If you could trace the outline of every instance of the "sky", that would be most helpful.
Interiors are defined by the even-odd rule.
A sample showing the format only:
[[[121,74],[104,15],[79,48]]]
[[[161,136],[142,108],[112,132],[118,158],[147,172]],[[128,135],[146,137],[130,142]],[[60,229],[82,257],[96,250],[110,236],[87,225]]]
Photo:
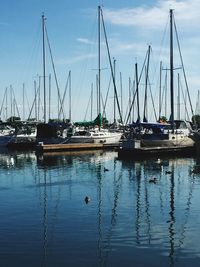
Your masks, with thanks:
[[[200,31],[199,27],[200,15],[200,0],[148,0],[144,1],[122,0],[103,0],[99,1],[93,0],[76,0],[72,1],[66,0],[0,0],[0,71],[1,75],[0,84],[0,113],[2,120],[7,116],[20,114],[20,118],[34,117],[39,114],[40,120],[44,118],[43,112],[44,108],[43,83],[42,38],[42,13],[46,17],[45,23],[47,31],[61,99],[63,99],[65,118],[69,118],[69,83],[66,88],[69,72],[71,72],[71,109],[72,121],[94,119],[97,114],[96,79],[98,70],[97,7],[101,4],[108,41],[111,59],[116,61],[115,69],[116,85],[123,117],[125,121],[129,106],[129,95],[133,95],[135,75],[135,64],[138,64],[138,75],[140,75],[148,47],[151,46],[151,52],[149,66],[149,84],[148,103],[147,107],[149,120],[155,120],[153,106],[158,114],[158,102],[160,74],[160,61],[163,61],[162,82],[162,89],[166,88],[165,77],[169,75],[169,47],[169,10],[173,9],[185,71],[193,109],[195,111],[196,107],[198,90],[200,89],[200,80],[199,76],[200,68]],[[106,115],[110,122],[114,117],[114,96],[112,83],[109,85],[111,75],[104,35],[102,33],[101,38],[101,92],[104,103],[107,95]],[[49,89],[49,74],[51,76],[50,118],[58,118],[58,94],[48,46],[46,41],[46,85]],[[178,55],[177,43],[174,47],[174,83],[176,88],[178,83],[178,74],[180,73],[181,94],[185,96],[184,81],[182,76],[181,62]],[[181,106],[181,115],[183,119],[188,114],[191,119],[191,114],[188,100],[181,100],[178,106],[177,94],[175,91],[175,111]],[[141,102],[140,106],[141,114],[143,110],[145,79],[143,71],[139,88]],[[33,106],[35,88],[38,90],[40,80],[40,104],[35,115],[35,107],[30,111]],[[168,116],[169,112],[169,95],[163,107],[161,114]],[[49,96],[46,92],[47,102],[47,118],[49,115]],[[93,104],[91,107],[91,91],[93,87]],[[7,110],[5,97],[6,87],[7,91]],[[188,107],[187,113],[185,107],[185,101]],[[119,118],[117,110],[115,117]],[[16,105],[9,104],[15,101]]]

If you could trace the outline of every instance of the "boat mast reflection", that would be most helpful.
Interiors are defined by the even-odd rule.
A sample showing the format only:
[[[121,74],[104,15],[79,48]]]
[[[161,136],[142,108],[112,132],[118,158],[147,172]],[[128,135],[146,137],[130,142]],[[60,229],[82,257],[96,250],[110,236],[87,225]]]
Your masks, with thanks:
[[[104,189],[104,182],[103,177],[105,176],[102,176],[103,169],[101,164],[99,164],[97,169],[98,189],[98,231],[99,235],[98,244],[98,252],[99,266],[102,267],[107,265],[107,261],[109,256],[109,252],[111,251],[112,243],[112,239],[117,222],[117,217],[118,213],[117,211],[121,188],[122,186],[122,168],[118,175],[116,168],[117,164],[117,160],[114,160],[113,171],[113,184],[113,201],[111,207],[111,215],[110,224],[108,220],[109,225],[111,226],[109,227],[103,227],[104,220],[103,222],[103,206],[104,202],[103,202],[105,194],[104,194],[102,190]],[[108,229],[104,237],[104,232],[106,228]]]
[[[174,193],[175,184],[174,179],[174,163],[173,161],[171,174],[170,181],[170,201],[169,222],[169,228],[168,226],[169,232],[169,242],[170,246],[169,257],[169,262],[170,260],[169,266],[172,267],[174,266],[174,240],[175,232],[174,228],[175,218],[175,210]]]

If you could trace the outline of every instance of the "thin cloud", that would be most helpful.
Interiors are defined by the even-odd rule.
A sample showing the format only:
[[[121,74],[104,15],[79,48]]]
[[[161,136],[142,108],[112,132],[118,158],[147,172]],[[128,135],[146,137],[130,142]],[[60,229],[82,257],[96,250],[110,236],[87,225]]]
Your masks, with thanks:
[[[82,55],[74,56],[73,58],[67,59],[63,59],[57,60],[56,64],[60,65],[64,65],[71,64],[83,61],[90,58],[94,58],[97,56],[93,54],[84,54]]]
[[[77,41],[84,44],[88,44],[92,45],[95,43],[86,38],[77,38]]]
[[[190,21],[190,25],[195,25],[200,19],[200,12],[199,14],[200,6],[200,1],[198,0],[174,1],[176,0],[159,0],[156,5],[152,7],[148,6],[142,6],[135,8],[125,8],[116,10],[112,9],[104,9],[104,19],[113,24],[124,26],[132,26],[146,28],[153,28],[157,29],[166,24],[166,18],[170,8],[175,10],[176,15],[176,19],[182,23],[186,24]]]

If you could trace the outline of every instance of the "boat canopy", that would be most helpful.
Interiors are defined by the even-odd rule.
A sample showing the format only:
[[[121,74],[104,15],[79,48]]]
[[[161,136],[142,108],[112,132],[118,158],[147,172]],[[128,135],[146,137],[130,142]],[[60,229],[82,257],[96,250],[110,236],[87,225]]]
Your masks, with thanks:
[[[165,129],[170,127],[172,125],[168,123],[158,123],[154,122],[156,123],[144,122],[136,123],[138,122],[131,124],[130,127],[141,127],[149,129],[149,128],[153,129],[151,128],[156,128]]]
[[[82,126],[86,127],[93,126],[97,125],[101,127],[102,125],[102,116],[100,112],[99,115],[94,119],[96,120],[91,121],[87,121],[75,122],[74,125],[77,126]]]

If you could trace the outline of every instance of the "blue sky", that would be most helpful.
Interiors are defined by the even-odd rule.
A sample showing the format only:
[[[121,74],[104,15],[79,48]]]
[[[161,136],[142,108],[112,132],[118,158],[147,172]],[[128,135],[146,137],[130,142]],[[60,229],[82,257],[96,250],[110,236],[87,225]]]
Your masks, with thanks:
[[[29,112],[27,107],[32,105],[34,94],[34,79],[38,83],[38,76],[42,76],[42,40],[41,17],[43,11],[47,19],[46,24],[61,93],[63,95],[68,72],[72,72],[72,121],[90,119],[90,111],[88,106],[92,83],[95,91],[97,61],[97,5],[102,4],[104,17],[110,49],[111,57],[116,59],[116,80],[118,91],[120,86],[120,71],[122,76],[123,100],[123,109],[124,117],[127,109],[129,90],[129,78],[134,81],[134,66],[137,61],[140,72],[148,46],[151,45],[152,51],[149,74],[153,98],[157,103],[159,82],[159,63],[161,59],[165,68],[169,68],[168,43],[168,30],[166,26],[169,21],[169,9],[173,7],[185,69],[194,110],[196,104],[197,94],[199,87],[199,57],[200,37],[199,33],[200,9],[200,4],[199,0],[161,1],[106,0],[102,1],[88,0],[60,0],[56,1],[50,0],[1,0],[0,5],[0,33],[1,37],[0,48],[0,71],[1,75],[0,88],[1,106],[6,86],[8,88],[12,85],[20,113],[22,118],[22,87],[24,82],[28,100],[25,104],[26,108],[26,117]],[[102,37],[102,94],[105,99],[110,77],[109,66],[105,50],[105,42]],[[52,77],[52,90],[51,111],[52,117],[57,117],[57,92],[54,80]],[[113,90],[111,85],[108,98],[107,116],[110,121],[113,117]],[[154,120],[152,105],[150,99],[148,104],[149,120]],[[47,51],[47,75],[53,75],[49,57]],[[66,118],[68,115],[68,94],[65,101]],[[97,111],[95,105],[96,101],[94,98],[94,105],[93,116],[95,117]],[[180,67],[179,57],[174,63],[175,67]],[[141,81],[141,97],[144,86],[144,81]],[[41,86],[41,101],[43,102],[42,90]],[[2,111],[2,119],[6,113]],[[179,72],[175,71],[175,78]]]

